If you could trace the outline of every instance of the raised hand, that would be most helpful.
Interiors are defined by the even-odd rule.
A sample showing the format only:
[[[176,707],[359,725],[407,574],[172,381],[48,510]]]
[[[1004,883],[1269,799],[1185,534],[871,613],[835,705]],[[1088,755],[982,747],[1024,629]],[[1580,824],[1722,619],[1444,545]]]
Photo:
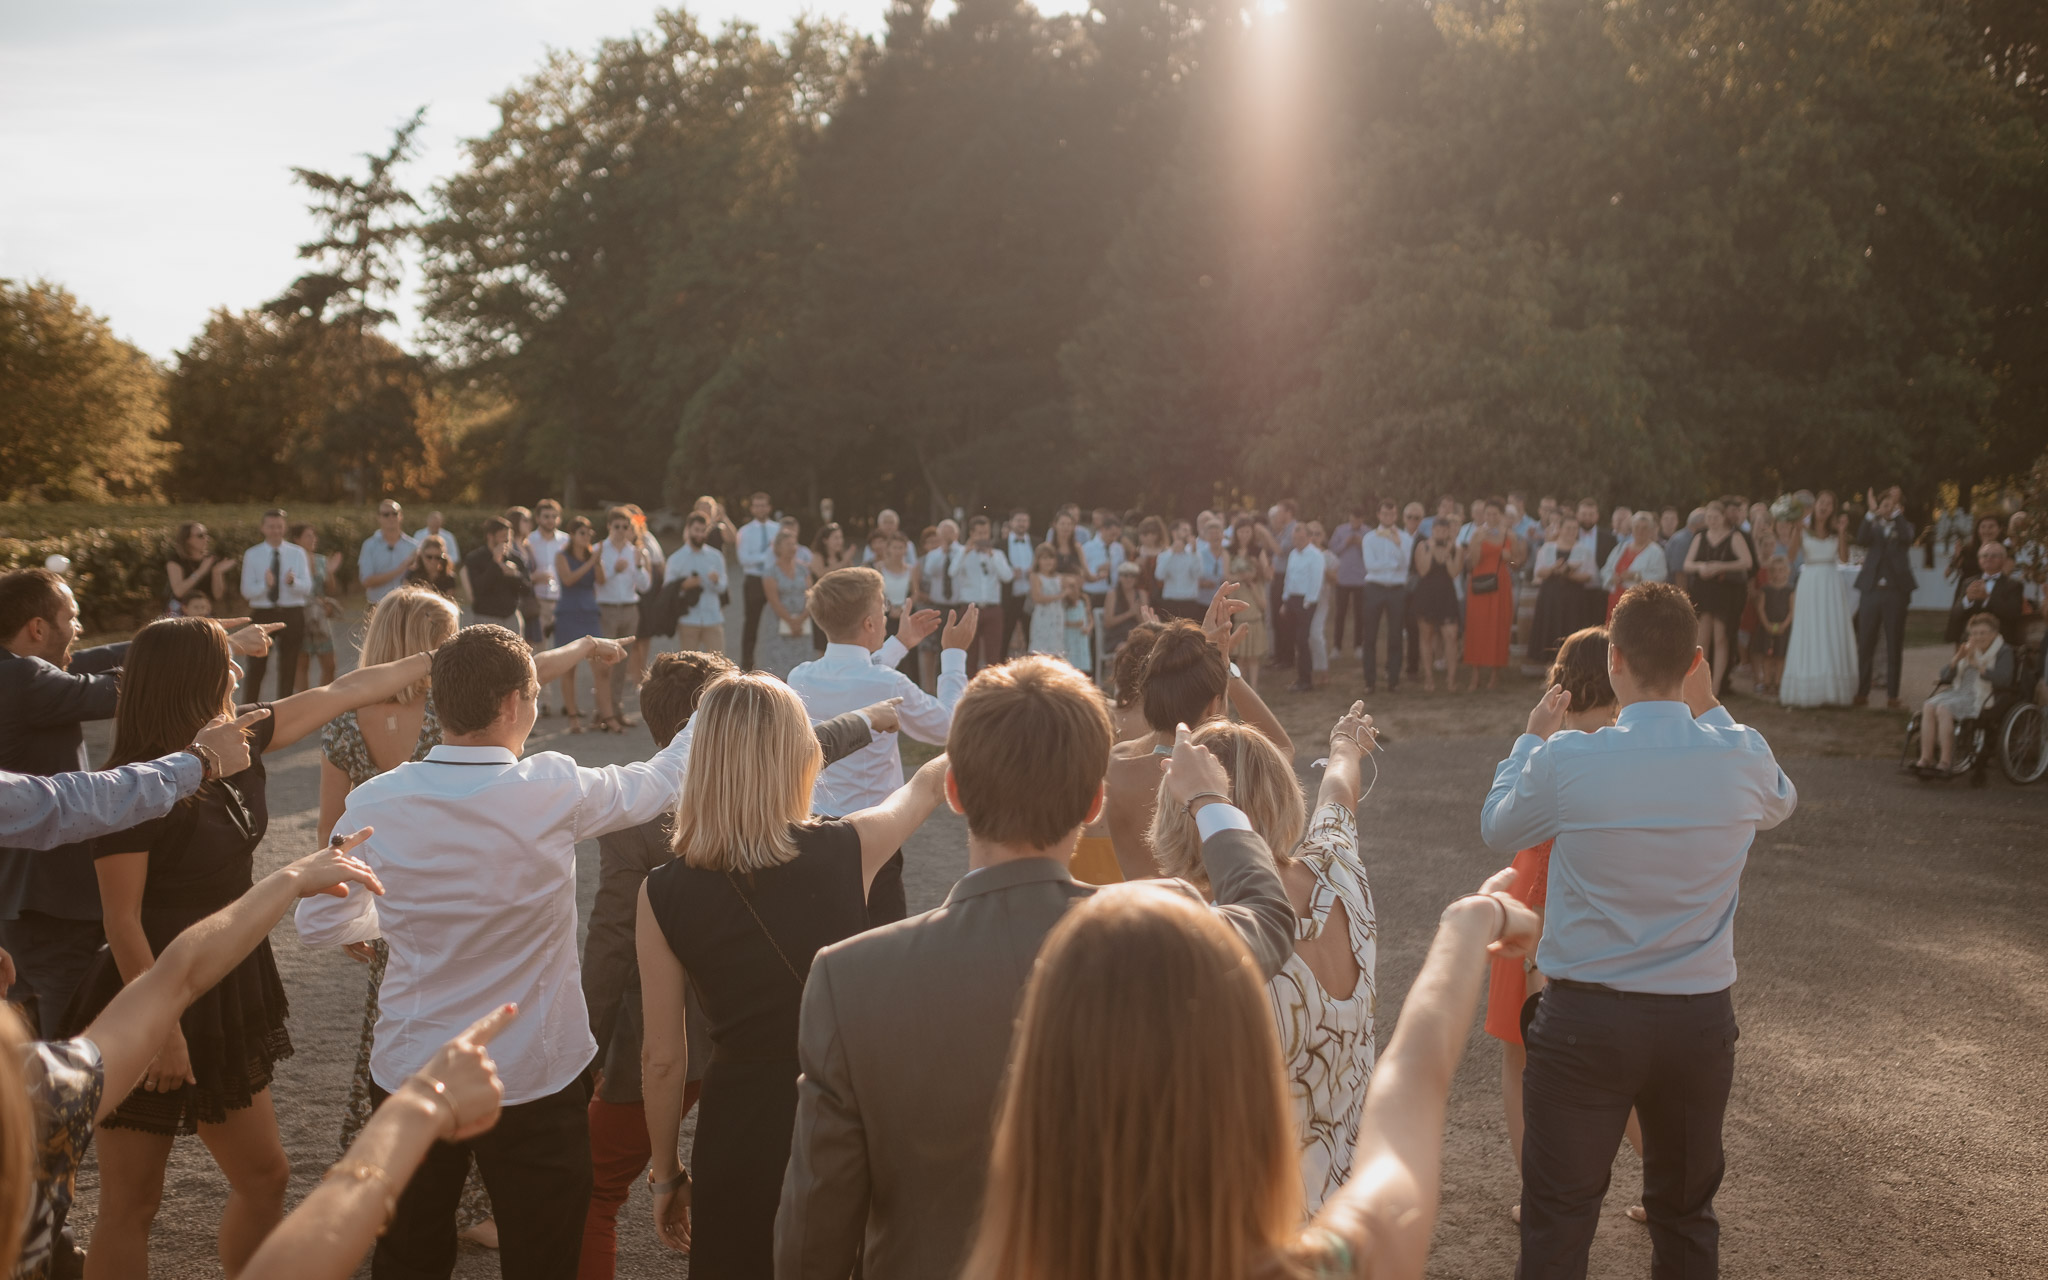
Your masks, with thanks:
[[[299,897],[325,895],[346,898],[350,892],[347,886],[352,883],[361,884],[372,892],[381,895],[385,892],[380,880],[369,866],[348,854],[373,834],[374,828],[366,827],[345,836],[337,833],[328,846],[295,862],[288,868],[297,882],[296,890]]]
[[[600,667],[608,667],[624,660],[627,655],[627,649],[619,641],[592,636],[591,660]]]
[[[1378,749],[1377,734],[1373,726],[1373,718],[1365,713],[1363,701],[1356,701],[1352,706],[1334,725],[1330,735],[1330,743],[1333,752],[1339,749],[1339,744],[1348,744],[1362,755]]]
[[[942,633],[942,648],[964,650],[970,646],[978,630],[980,611],[980,606],[971,603],[959,614],[948,611],[946,624]]]
[[[504,1089],[486,1048],[519,1015],[517,1005],[506,1004],[486,1015],[439,1049],[425,1067],[407,1082],[407,1086],[429,1098],[441,1116],[443,1141],[460,1141],[487,1131],[498,1122]]]
[[[246,656],[266,656],[270,651],[272,634],[284,628],[284,623],[247,625],[231,631],[228,637],[231,649],[236,653]]]
[[[241,772],[249,766],[251,754],[246,732],[250,726],[271,714],[270,708],[259,707],[233,719],[218,715],[195,735],[194,744],[209,748],[219,759],[222,776],[228,776]]]
[[[1696,648],[1695,658],[1684,679],[1681,695],[1695,719],[1721,704],[1715,694],[1712,672],[1703,651]]]
[[[898,697],[888,699],[861,709],[862,713],[868,721],[873,731],[877,733],[898,731],[900,725],[899,710],[902,698]]]
[[[1496,873],[1483,883],[1479,892],[1494,897],[1506,910],[1505,922],[1497,939],[1487,947],[1491,954],[1513,958],[1533,957],[1541,937],[1543,924],[1542,917],[1514,896],[1518,875],[1510,866]]]
[[[1211,644],[1218,649],[1227,664],[1234,647],[1248,631],[1248,626],[1232,624],[1232,620],[1236,614],[1252,607],[1248,602],[1234,598],[1230,594],[1239,584],[1226,581],[1220,585],[1209,606],[1203,622],[1204,631]]]
[[[1188,726],[1184,722],[1177,727],[1174,749],[1163,770],[1162,779],[1169,793],[1185,807],[1195,798],[1205,795],[1227,800],[1230,794],[1230,780],[1220,761],[1204,746],[1194,743]]]
[[[1562,729],[1565,715],[1569,708],[1570,694],[1560,685],[1551,685],[1528,716],[1525,732],[1545,739]]]
[[[898,625],[897,637],[906,649],[915,650],[921,642],[941,626],[941,615],[937,609],[905,610]]]

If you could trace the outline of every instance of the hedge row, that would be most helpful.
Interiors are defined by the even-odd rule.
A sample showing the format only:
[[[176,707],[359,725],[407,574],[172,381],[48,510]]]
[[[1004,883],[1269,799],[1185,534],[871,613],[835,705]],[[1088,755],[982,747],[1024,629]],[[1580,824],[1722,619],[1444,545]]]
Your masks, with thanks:
[[[205,522],[218,552],[236,555],[262,541],[260,506],[161,507],[54,504],[0,507],[0,571],[43,565],[53,553],[71,560],[70,578],[85,628],[95,633],[133,629],[162,612],[169,588],[164,566],[177,528],[188,519]],[[373,508],[308,507],[291,509],[293,522],[304,520],[319,529],[321,553],[344,552],[337,590],[354,586],[356,551],[377,526]],[[497,509],[444,509],[445,523],[465,553],[481,544],[483,526]],[[424,523],[425,509],[407,510],[408,533]]]

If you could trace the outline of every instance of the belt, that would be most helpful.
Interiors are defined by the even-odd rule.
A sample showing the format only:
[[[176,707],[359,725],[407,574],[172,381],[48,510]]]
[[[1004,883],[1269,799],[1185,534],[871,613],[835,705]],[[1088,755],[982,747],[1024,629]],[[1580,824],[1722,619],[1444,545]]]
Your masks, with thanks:
[[[1551,977],[1546,985],[1621,999],[1676,1001],[1692,1001],[1718,997],[1727,993],[1727,988],[1712,992],[1680,994],[1635,992],[1620,990],[1604,984],[1590,983],[1563,978]]]

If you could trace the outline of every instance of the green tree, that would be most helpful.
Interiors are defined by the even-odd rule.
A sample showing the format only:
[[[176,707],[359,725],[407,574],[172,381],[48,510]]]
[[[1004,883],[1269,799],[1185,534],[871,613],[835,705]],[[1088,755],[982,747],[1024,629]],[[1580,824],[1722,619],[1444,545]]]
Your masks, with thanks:
[[[158,439],[165,422],[161,371],[144,353],[115,336],[107,321],[80,304],[68,291],[44,281],[25,285],[0,278],[0,493],[12,501],[32,496],[57,501],[151,494],[169,452]]]
[[[662,498],[667,461],[688,402],[717,374],[758,311],[779,299],[779,283],[799,253],[787,218],[798,162],[839,94],[853,39],[836,25],[799,23],[780,45],[738,22],[711,37],[680,11],[657,13],[652,30],[605,43],[589,58],[557,52],[541,70],[500,97],[498,128],[470,144],[468,165],[437,190],[438,214],[425,230],[430,338],[449,364],[498,388],[517,405],[497,434],[499,466],[533,484],[654,503]]]

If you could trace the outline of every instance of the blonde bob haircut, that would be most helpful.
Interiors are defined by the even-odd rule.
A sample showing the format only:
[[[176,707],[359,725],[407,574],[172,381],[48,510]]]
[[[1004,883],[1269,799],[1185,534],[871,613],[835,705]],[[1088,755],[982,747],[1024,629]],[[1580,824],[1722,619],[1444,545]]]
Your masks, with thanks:
[[[438,592],[420,587],[404,587],[390,593],[371,608],[363,641],[359,648],[359,666],[379,665],[434,651],[460,631],[460,614],[456,604]],[[431,675],[394,694],[392,701],[404,704],[424,696],[431,687]]]
[[[1184,892],[1144,882],[1103,889],[1070,910],[1049,935],[1026,990],[994,1137],[983,1211],[963,1274],[964,1280],[1228,1280],[1301,1274],[1294,1252],[1303,1214],[1294,1125],[1275,1026],[1260,973],[1242,943],[1213,913]]]
[[[1192,740],[1214,754],[1228,775],[1232,803],[1244,813],[1255,831],[1272,849],[1277,863],[1286,864],[1302,837],[1307,823],[1303,792],[1289,761],[1265,735],[1244,724],[1219,719],[1206,722],[1193,731]],[[1201,840],[1194,821],[1162,782],[1149,834],[1154,860],[1163,875],[1188,880],[1207,893],[1210,887],[1200,854]]]
[[[801,700],[784,682],[764,673],[735,671],[718,677],[705,687],[695,714],[690,762],[680,795],[673,848],[687,865],[713,870],[750,872],[786,863],[798,854],[793,828],[808,820],[814,782],[823,765],[822,752]]]

